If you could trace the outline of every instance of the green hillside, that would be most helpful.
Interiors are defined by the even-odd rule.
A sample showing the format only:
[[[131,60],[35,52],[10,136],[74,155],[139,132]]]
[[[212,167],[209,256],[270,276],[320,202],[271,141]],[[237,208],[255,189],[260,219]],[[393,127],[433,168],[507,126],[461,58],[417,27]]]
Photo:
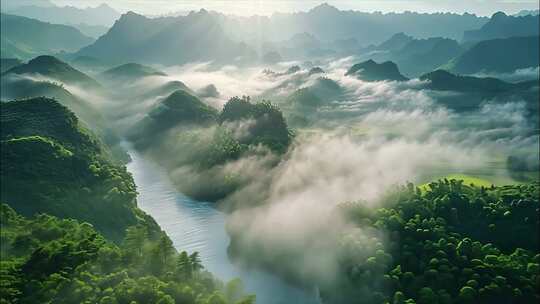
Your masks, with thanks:
[[[100,77],[108,80],[115,81],[133,81],[144,77],[153,76],[166,76],[166,74],[150,67],[134,63],[128,63],[110,69],[100,74]]]
[[[146,116],[135,125],[129,133],[130,138],[137,141],[137,144],[145,146],[158,139],[166,131],[176,126],[195,124],[206,124],[214,122],[217,117],[217,110],[207,105],[193,95],[183,90],[177,90],[154,106]]]
[[[120,246],[108,241],[88,223],[69,219],[62,219],[44,214],[31,218],[23,217],[7,205],[3,203],[0,207],[0,232],[1,246],[0,291],[2,303],[115,303],[119,304],[140,303],[175,303],[198,304],[220,303],[227,304],[238,303],[249,304],[254,303],[254,296],[245,296],[241,291],[241,284],[238,279],[224,285],[203,269],[198,253],[177,252],[168,236],[157,227],[137,226],[130,227]]]
[[[75,51],[91,43],[95,40],[84,35],[78,30],[70,26],[48,23],[29,18],[1,13],[0,17],[1,45],[2,58],[11,58],[28,59],[34,56],[45,54],[53,54],[62,51]]]
[[[44,98],[36,98],[25,100],[13,101],[1,104],[1,175],[2,181],[1,190],[1,199],[23,215],[29,216],[41,212],[65,218],[73,218],[91,223],[108,238],[119,241],[123,236],[128,226],[144,223],[151,226],[156,224],[136,207],[136,191],[132,178],[123,166],[113,164],[103,143],[82,126],[74,114],[55,100]]]
[[[28,63],[16,66],[3,73],[2,77],[11,74],[34,76],[36,74],[38,74],[66,84],[77,85],[90,89],[101,89],[101,85],[96,81],[87,75],[81,72],[55,57],[51,56],[39,56],[29,61]]]

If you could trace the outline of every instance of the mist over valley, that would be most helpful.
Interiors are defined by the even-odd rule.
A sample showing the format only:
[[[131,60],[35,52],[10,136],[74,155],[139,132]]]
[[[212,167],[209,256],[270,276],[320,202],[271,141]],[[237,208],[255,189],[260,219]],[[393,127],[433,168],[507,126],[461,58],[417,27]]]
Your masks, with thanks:
[[[308,10],[248,16],[203,9],[157,15],[134,11],[119,11],[114,1],[87,7],[62,5],[57,1],[2,2],[0,98],[1,120],[1,258],[0,295],[2,303],[370,303],[535,303],[539,300],[538,210],[540,202],[539,11],[495,12],[491,17],[455,12],[365,12],[322,3]]]

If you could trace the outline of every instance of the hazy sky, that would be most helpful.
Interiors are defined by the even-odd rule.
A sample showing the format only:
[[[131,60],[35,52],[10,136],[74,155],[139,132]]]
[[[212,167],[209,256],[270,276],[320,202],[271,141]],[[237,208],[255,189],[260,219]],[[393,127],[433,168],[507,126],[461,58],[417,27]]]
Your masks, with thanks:
[[[408,10],[422,12],[455,12],[459,13],[468,12],[480,15],[489,15],[501,10],[512,14],[524,9],[538,9],[540,0],[330,0],[324,1],[302,0],[202,0],[50,0],[59,6],[70,5],[81,7],[94,6],[105,3],[122,12],[132,10],[140,13],[154,15],[165,14],[177,11],[189,11],[204,8],[230,14],[247,15],[259,14],[269,15],[275,12],[286,12],[305,11],[324,2],[326,2],[343,10],[378,11],[386,12],[395,11],[400,12]]]

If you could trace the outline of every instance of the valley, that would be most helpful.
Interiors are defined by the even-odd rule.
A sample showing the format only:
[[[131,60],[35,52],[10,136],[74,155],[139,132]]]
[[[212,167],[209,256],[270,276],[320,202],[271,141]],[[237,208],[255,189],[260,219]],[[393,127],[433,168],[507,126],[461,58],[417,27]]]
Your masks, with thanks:
[[[540,117],[539,14],[525,5],[486,16],[451,10],[443,13],[422,0],[429,12],[345,10],[324,2],[306,10],[247,16],[204,8],[150,15],[148,3],[106,1],[97,7],[85,7],[70,0],[65,7],[55,0],[8,1],[2,4],[0,99],[1,147],[0,186],[0,303],[199,304],[335,304],[348,303],[371,304],[536,303],[538,299],[539,265]],[[192,7],[186,3],[171,2],[174,7]]]

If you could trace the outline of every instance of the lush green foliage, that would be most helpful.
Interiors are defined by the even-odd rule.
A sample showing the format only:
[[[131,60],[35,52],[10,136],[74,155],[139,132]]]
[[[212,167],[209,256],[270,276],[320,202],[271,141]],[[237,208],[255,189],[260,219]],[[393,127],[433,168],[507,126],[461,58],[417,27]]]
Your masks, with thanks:
[[[303,88],[297,90],[288,96],[287,102],[294,107],[305,108],[314,108],[318,107],[323,104],[323,101],[308,88]]]
[[[237,97],[231,98],[224,106],[222,111],[218,119],[222,126],[232,123],[243,123],[247,124],[247,134],[238,139],[241,144],[253,145],[262,144],[275,151],[284,152],[289,146],[292,137],[282,113],[277,106],[267,101],[256,103],[251,103],[249,97],[245,96],[241,98]]]
[[[353,251],[342,260],[349,284],[348,290],[353,294],[363,294],[357,303],[536,303],[540,298],[538,292],[540,255],[538,255],[538,213],[540,184],[534,184],[486,188],[467,186],[458,180],[443,180],[430,183],[428,191],[422,191],[412,185],[388,196],[386,203],[391,207],[371,211],[360,204],[344,204],[343,210],[350,220],[365,229],[373,228],[387,232],[388,238],[387,244],[376,250],[374,256],[358,261]]]
[[[0,233],[1,245],[0,292],[1,296],[0,303],[112,303],[116,304],[153,303],[254,303],[254,297],[245,297],[242,292],[240,282],[235,280],[224,286],[203,269],[199,256],[196,252],[190,255],[185,252],[177,253],[168,237],[161,231],[150,231],[144,226],[134,226],[129,228],[121,247],[108,242],[87,223],[80,223],[74,220],[63,220],[47,215],[40,215],[32,219],[23,218],[4,203],[0,208],[1,229]]]
[[[151,111],[128,132],[128,137],[135,142],[138,148],[147,148],[159,143],[167,135],[167,131],[176,127],[188,125],[203,125],[212,124],[215,120],[217,116],[217,110],[201,101],[200,99],[186,91],[181,89],[175,91],[166,98],[158,103]]]
[[[5,74],[39,74],[67,84],[78,85],[91,89],[97,90],[101,89],[101,85],[93,79],[87,75],[70,66],[70,65],[53,56],[46,56],[42,55],[34,58],[27,63],[16,66],[5,72]]]
[[[90,222],[107,237],[116,240],[122,239],[125,229],[129,226],[144,222],[152,226],[157,226],[151,219],[136,207],[136,191],[134,182],[124,166],[116,165],[110,161],[109,155],[101,142],[80,125],[76,116],[66,108],[54,100],[43,98],[7,102],[0,105],[1,113],[1,199],[22,214],[29,216],[38,213],[46,213],[60,217],[73,218]]]

